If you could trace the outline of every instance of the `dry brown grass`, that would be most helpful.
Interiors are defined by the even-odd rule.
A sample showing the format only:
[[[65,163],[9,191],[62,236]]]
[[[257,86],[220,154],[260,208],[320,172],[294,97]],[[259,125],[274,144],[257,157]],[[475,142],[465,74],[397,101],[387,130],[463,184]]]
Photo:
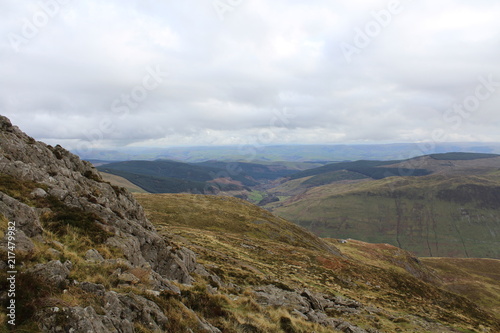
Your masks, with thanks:
[[[440,285],[433,281],[432,271],[407,252],[389,245],[348,241],[345,245],[332,241],[349,258],[343,258],[314,246],[298,246],[284,238],[268,237],[266,233],[249,232],[245,225],[253,213],[247,204],[234,199],[225,199],[209,197],[192,197],[184,195],[138,195],[138,199],[145,207],[148,215],[159,231],[192,249],[199,255],[199,260],[225,281],[244,286],[275,284],[281,288],[300,290],[305,287],[322,293],[345,296],[385,310],[373,319],[360,315],[351,315],[348,320],[363,327],[379,326],[390,332],[402,327],[408,332],[421,331],[407,316],[417,316],[466,330],[474,329],[479,323],[491,321],[491,317],[464,299],[440,289]],[[322,331],[299,318],[293,318],[285,309],[271,309],[252,306],[252,293],[238,293],[239,301],[229,300],[223,308],[231,314],[216,323],[222,327],[234,327],[236,322],[243,324],[250,322],[256,323],[267,332],[283,332],[279,325],[280,318],[289,318],[299,332]],[[289,224],[280,224],[281,228]],[[297,239],[298,243],[305,241]]]

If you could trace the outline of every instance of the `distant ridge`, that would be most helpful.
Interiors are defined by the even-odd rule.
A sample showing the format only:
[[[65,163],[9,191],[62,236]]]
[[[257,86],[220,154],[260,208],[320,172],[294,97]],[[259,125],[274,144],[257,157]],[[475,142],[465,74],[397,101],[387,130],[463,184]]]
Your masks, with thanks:
[[[186,162],[202,162],[211,160],[226,161],[255,162],[259,163],[264,161],[271,162],[281,161],[292,162],[306,162],[372,160],[397,160],[410,158],[423,155],[456,152],[465,152],[491,154],[500,154],[500,143],[398,143],[394,144],[335,144],[293,145],[253,146],[255,145],[233,146],[185,147],[157,148],[140,147],[134,148],[98,149],[93,149],[89,151],[75,152],[82,158],[86,160],[124,161],[129,160],[147,160],[168,159]]]
[[[491,158],[500,157],[500,155],[496,154],[473,153],[465,152],[449,152],[451,153],[434,154],[428,155],[431,157],[437,160],[471,160],[480,159]]]

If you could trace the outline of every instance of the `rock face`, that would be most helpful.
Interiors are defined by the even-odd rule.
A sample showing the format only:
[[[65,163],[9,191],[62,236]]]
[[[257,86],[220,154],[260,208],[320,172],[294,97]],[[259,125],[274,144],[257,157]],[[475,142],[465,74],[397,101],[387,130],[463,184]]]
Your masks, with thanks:
[[[192,258],[187,258],[188,262],[184,263],[185,254],[183,250],[176,252],[157,234],[154,227],[147,219],[142,208],[128,191],[114,187],[102,181],[97,171],[90,163],[83,161],[60,146],[52,147],[32,139],[10,123],[7,118],[0,116],[0,172],[25,181],[30,181],[46,185],[48,190],[38,189],[32,192],[33,196],[43,197],[47,195],[55,197],[69,207],[75,207],[98,216],[105,224],[101,226],[110,232],[110,236],[106,241],[109,245],[119,247],[133,266],[143,266],[150,265],[153,270],[165,277],[178,280],[183,283],[192,282],[189,273],[194,270]],[[5,194],[0,192],[0,212],[10,221],[16,221],[19,229],[32,238],[43,233],[38,212],[33,208]]]
[[[174,280],[184,284],[190,284],[193,280],[190,274],[197,269],[204,270],[196,262],[196,255],[188,249],[175,249],[163,238],[158,235],[154,227],[146,217],[142,208],[128,191],[103,182],[97,170],[89,163],[81,160],[75,155],[59,146],[53,147],[36,141],[11,124],[6,117],[0,116],[0,176],[19,181],[40,185],[27,196],[30,200],[54,200],[62,212],[73,211],[84,212],[86,217],[92,216],[91,227],[97,226],[104,236],[102,243],[123,252],[127,266],[151,270],[149,276],[154,289],[179,292],[178,288],[170,282]],[[106,293],[105,296],[109,304],[106,316],[98,315],[92,307],[85,308],[69,307],[59,311],[45,311],[43,315],[43,326],[45,330],[55,332],[67,330],[54,324],[63,313],[68,321],[73,323],[73,332],[133,332],[133,321],[140,321],[153,330],[161,330],[163,324],[167,321],[154,303],[135,295],[117,295]],[[36,207],[10,193],[3,193],[0,187],[0,218],[17,223],[17,250],[27,252],[34,251],[34,240],[43,241],[44,228],[41,222],[44,215],[53,213],[54,208]],[[62,288],[67,286],[71,265],[57,261],[52,261],[46,264],[39,264],[28,271],[37,275],[49,282]],[[85,259],[91,262],[103,262],[104,258],[95,250],[88,250]],[[127,309],[139,309],[138,314]],[[122,278],[129,277],[122,274]]]
[[[349,314],[355,312],[362,312],[358,309],[362,305],[353,300],[336,297],[332,298],[321,294],[314,294],[306,289],[301,293],[294,291],[283,290],[273,285],[268,285],[254,289],[259,304],[266,306],[283,307],[291,310],[297,317],[301,317],[308,320],[343,332],[358,333],[369,333],[369,332],[341,319],[331,317],[326,314],[334,312],[336,315]],[[374,328],[370,332],[377,332]]]

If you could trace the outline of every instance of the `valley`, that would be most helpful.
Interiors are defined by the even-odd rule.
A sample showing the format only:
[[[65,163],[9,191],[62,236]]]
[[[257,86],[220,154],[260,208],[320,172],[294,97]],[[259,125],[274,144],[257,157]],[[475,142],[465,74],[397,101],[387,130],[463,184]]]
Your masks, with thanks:
[[[319,237],[351,238],[376,243],[388,243],[426,257],[455,257],[500,258],[500,243],[498,239],[500,232],[500,156],[494,154],[454,152],[421,156],[406,160],[391,160],[387,161],[367,160],[331,163],[321,162],[279,162],[267,163],[223,162],[211,161],[195,163],[187,163],[168,161],[131,161],[101,165],[98,170],[123,176],[133,183],[152,193],[194,193],[230,196],[245,199],[310,230]]]

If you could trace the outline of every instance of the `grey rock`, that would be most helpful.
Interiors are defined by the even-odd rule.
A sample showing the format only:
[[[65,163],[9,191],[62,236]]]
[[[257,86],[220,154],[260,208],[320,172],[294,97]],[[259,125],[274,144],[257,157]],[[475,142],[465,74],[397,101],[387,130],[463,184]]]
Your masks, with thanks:
[[[306,313],[311,310],[311,306],[309,302],[297,292],[287,291],[278,288],[273,285],[267,285],[269,286],[258,287],[254,289],[255,294],[257,303],[266,306],[283,307],[291,309],[296,309],[302,313]]]
[[[62,308],[45,308],[37,313],[37,317],[40,318],[40,325],[43,331],[52,332],[80,332],[84,333],[91,332],[111,332],[130,333],[134,332],[134,323],[139,323],[151,331],[160,332],[164,332],[168,323],[168,319],[157,305],[153,302],[141,296],[130,294],[125,295],[112,292],[106,292],[103,286],[86,282],[80,283],[80,288],[101,297],[104,303],[104,307],[99,310],[105,313],[99,316],[93,307],[82,308],[80,307]]]
[[[47,251],[48,254],[54,257],[59,257],[63,254],[61,252],[53,248],[49,248]]]
[[[39,220],[38,215],[35,209],[13,198],[2,192],[0,192],[0,213],[4,215],[8,220],[16,223],[16,229],[24,232],[27,237],[34,237],[42,233],[42,227]],[[2,170],[1,165],[2,160],[0,160],[0,171]],[[0,151],[1,153],[1,146]]]
[[[95,249],[91,249],[87,251],[85,255],[85,259],[92,262],[103,262],[104,260],[104,259],[100,253],[96,250]]]
[[[106,264],[113,265],[118,265],[126,267],[128,269],[130,269],[134,267],[129,261],[121,258],[117,258],[119,259],[105,259],[104,263]]]
[[[171,252],[167,258],[163,261],[162,265],[158,267],[159,273],[164,275],[168,278],[176,281],[183,284],[191,284],[194,280],[190,274],[196,270],[198,266],[196,262],[196,255],[190,250],[186,248],[182,248],[175,252]]]
[[[48,193],[44,190],[40,188],[37,188],[31,192],[30,195],[33,198],[44,198],[48,196]]]
[[[154,271],[152,271],[149,276],[149,283],[153,289],[153,290],[158,291],[168,291],[178,295],[182,294],[180,288],[175,285],[170,281],[163,277],[159,274]]]
[[[331,322],[329,317],[325,314],[321,312],[317,312],[314,310],[312,310],[308,312],[307,311],[306,315],[308,319],[312,322],[321,324],[325,326],[332,326],[332,322]]]
[[[15,236],[15,241],[13,242],[15,245],[15,252],[19,254],[19,253],[23,252],[24,253],[30,253],[34,251],[35,250],[35,246],[32,240],[26,236],[26,234],[20,229],[16,231]],[[0,242],[0,246],[6,248],[8,244],[7,234]]]
[[[298,318],[300,318],[306,320],[309,318],[304,314],[296,309],[295,309],[290,313],[293,315]]]
[[[64,244],[63,244],[60,242],[55,240],[54,239],[51,243],[57,247],[61,249],[64,249],[65,248]]]
[[[156,296],[154,297],[159,297],[161,296],[161,292],[160,291],[150,290],[145,290],[145,293],[149,295]]]
[[[104,296],[106,291],[104,286],[101,284],[96,284],[88,282],[83,282],[79,284],[79,287],[83,290],[87,292],[95,294],[99,296]]]
[[[140,322],[147,328],[154,331],[160,331],[164,330],[168,322],[168,318],[163,313],[157,304],[140,296],[130,293],[126,295],[121,295],[111,292],[107,292],[104,298],[105,302],[104,310],[107,312],[108,316],[125,319],[131,322]]]
[[[213,285],[218,288],[224,287],[225,285],[222,281],[217,275],[213,274],[209,275],[209,282]]]
[[[40,277],[48,283],[56,286],[62,288],[68,284],[66,280],[70,272],[67,266],[63,264],[58,260],[54,260],[46,264],[38,264],[28,270],[27,272]]]
[[[346,333],[368,333],[367,331],[348,322],[344,321],[339,321],[341,322],[337,323],[335,327],[336,329]]]
[[[123,273],[118,275],[118,280],[123,283],[130,284],[136,284],[140,282],[140,280],[134,275],[130,273]]]
[[[361,303],[358,302],[354,300],[344,297],[337,296],[332,300],[336,303],[335,304],[351,308],[357,308],[361,307]]]
[[[70,260],[66,260],[64,263],[64,266],[70,271],[72,270],[73,266],[72,262]]]
[[[315,294],[306,289],[301,293],[294,291],[288,291],[280,289],[273,285],[259,287],[254,289],[257,303],[265,306],[282,307],[290,309],[292,314],[296,316],[321,325],[339,330],[343,332],[354,333],[366,333],[366,331],[345,321],[334,318],[328,316],[329,310],[340,308],[345,311],[353,311],[359,314],[361,304],[351,299],[340,297],[329,298],[325,295],[319,294]],[[325,309],[327,309],[327,313],[324,313]]]
[[[38,314],[40,326],[44,332],[57,333],[65,333],[69,332],[76,333],[85,333],[94,332],[99,333],[103,332],[118,333],[134,333],[134,324],[126,319],[98,315],[92,306],[84,308],[78,307],[73,308],[59,309],[50,308],[42,311]]]
[[[313,310],[324,310],[322,305],[320,301],[317,297],[312,294],[308,289],[306,289],[302,292],[301,296],[305,297],[310,303]]]

